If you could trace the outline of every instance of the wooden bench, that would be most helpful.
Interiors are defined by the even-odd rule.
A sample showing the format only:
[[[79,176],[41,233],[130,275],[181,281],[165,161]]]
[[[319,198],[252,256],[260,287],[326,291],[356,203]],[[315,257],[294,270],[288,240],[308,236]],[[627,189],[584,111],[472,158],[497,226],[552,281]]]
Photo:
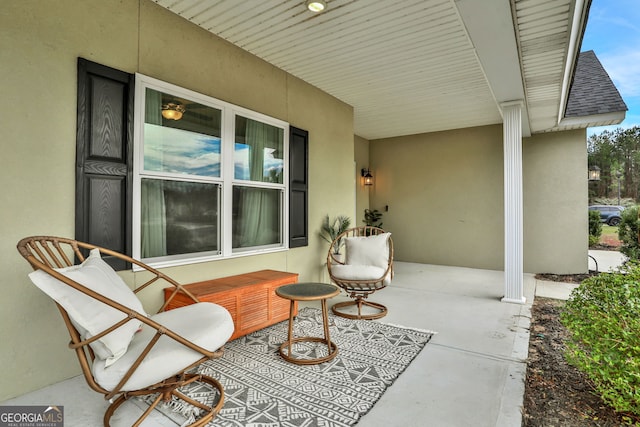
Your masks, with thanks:
[[[298,274],[272,270],[262,270],[253,272],[184,285],[186,289],[203,302],[213,302],[226,308],[230,313],[234,322],[235,330],[230,340],[237,338],[289,318],[289,301],[280,297],[275,294],[275,289],[283,285],[298,282]],[[193,303],[186,295],[177,294],[169,305],[168,310]],[[170,296],[171,289],[165,289],[165,299]]]

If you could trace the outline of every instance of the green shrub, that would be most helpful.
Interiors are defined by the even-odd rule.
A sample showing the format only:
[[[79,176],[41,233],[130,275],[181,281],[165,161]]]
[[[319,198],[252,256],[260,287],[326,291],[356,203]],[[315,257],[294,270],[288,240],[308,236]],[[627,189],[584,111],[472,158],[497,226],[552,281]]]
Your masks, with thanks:
[[[635,260],[640,260],[640,247],[639,234],[638,206],[634,206],[625,209],[621,215],[621,221],[618,230],[618,236],[621,243],[620,251],[630,259]]]
[[[594,246],[599,242],[602,232],[602,224],[600,214],[598,211],[593,210],[589,210],[589,246]]]
[[[582,282],[572,293],[561,315],[561,320],[571,334],[567,343],[566,358],[568,362],[576,367],[587,375],[604,401],[618,412],[640,415],[640,264],[630,261],[619,272],[605,273],[590,278]]]

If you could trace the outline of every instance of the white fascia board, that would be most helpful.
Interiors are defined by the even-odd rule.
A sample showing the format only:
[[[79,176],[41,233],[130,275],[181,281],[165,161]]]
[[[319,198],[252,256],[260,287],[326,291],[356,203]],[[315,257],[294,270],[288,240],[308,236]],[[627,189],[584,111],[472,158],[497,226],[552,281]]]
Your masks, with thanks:
[[[571,27],[567,50],[561,97],[558,114],[558,123],[560,124],[563,120],[564,115],[569,96],[570,86],[573,80],[574,71],[579,54],[579,51],[587,21],[591,0],[575,0],[573,11],[573,17],[571,21]]]
[[[586,116],[565,118],[560,121],[558,128],[594,127],[600,126],[615,125],[620,123],[626,118],[626,112],[617,112]]]

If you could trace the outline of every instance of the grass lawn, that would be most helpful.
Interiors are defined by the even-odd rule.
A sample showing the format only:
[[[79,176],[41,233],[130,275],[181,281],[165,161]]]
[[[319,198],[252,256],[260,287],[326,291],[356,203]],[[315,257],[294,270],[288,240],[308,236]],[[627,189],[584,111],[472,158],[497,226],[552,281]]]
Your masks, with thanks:
[[[612,246],[619,246],[618,235],[618,226],[609,226],[603,224],[602,229],[602,233],[600,239],[600,243]]]

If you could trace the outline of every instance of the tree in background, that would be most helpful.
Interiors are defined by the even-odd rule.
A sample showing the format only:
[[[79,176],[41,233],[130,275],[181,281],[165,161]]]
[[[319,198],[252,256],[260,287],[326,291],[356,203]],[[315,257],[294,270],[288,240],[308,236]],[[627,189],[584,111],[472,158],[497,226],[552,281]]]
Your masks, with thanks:
[[[601,173],[600,181],[590,184],[590,198],[601,198],[616,199],[618,194],[618,174],[620,174],[620,198],[630,198],[637,202],[639,197],[640,183],[640,125],[628,129],[618,128],[612,131],[605,131],[599,134],[592,135],[587,139],[588,157],[589,166],[599,166]]]

